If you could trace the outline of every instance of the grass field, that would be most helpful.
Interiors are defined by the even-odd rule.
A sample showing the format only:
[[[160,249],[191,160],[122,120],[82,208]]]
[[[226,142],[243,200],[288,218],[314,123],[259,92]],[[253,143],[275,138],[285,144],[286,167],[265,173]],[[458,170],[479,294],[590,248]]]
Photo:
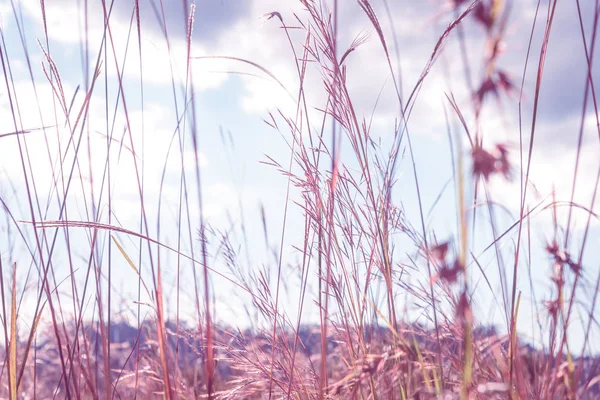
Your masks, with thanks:
[[[397,2],[387,0],[117,1],[100,0],[0,1],[0,203],[0,314],[3,337],[0,394],[1,398],[145,399],[347,398],[376,399],[600,399],[600,334],[596,307],[600,284],[600,233],[597,192],[600,176],[600,123],[596,93],[600,76],[595,49],[600,1],[468,0]]]

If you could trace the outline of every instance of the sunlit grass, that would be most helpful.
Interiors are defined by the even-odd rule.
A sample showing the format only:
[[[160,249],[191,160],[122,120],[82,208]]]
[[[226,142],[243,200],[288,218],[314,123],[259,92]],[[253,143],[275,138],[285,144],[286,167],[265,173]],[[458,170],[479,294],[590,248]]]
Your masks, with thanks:
[[[575,203],[575,186],[595,183],[577,181],[586,109],[591,108],[599,121],[591,63],[600,7],[583,10],[595,13],[593,34],[582,34],[588,74],[570,201],[564,226],[555,199],[529,206],[535,188],[529,177],[536,143],[538,108],[557,1],[539,5],[534,22],[545,34],[536,49],[533,25],[520,83],[501,67],[503,41],[519,3],[499,0],[450,1],[431,12],[449,21],[434,43],[417,79],[412,83],[402,74],[394,20],[385,4],[357,1],[374,34],[340,40],[340,1],[325,3],[299,0],[305,10],[298,15],[264,14],[265,24],[279,24],[295,69],[296,87],[288,87],[272,72],[274,67],[232,54],[210,55],[194,54],[193,27],[202,6],[183,1],[186,51],[172,52],[170,31],[162,29],[172,80],[164,100],[175,116],[164,160],[151,159],[145,151],[153,140],[145,119],[148,84],[144,77],[144,26],[137,1],[132,5],[128,36],[112,29],[112,5],[101,1],[102,25],[72,27],[74,37],[80,36],[85,69],[81,83],[72,92],[54,60],[59,50],[50,37],[55,26],[46,24],[46,2],[39,3],[45,37],[36,38],[41,54],[20,41],[26,62],[9,53],[3,24],[0,45],[4,91],[13,129],[0,133],[0,140],[18,149],[2,182],[3,252],[0,257],[4,360],[0,376],[0,395],[9,398],[370,398],[377,399],[446,398],[595,398],[600,396],[599,361],[590,355],[597,334],[596,303],[600,282],[583,264],[583,255],[593,220],[598,178],[588,205]],[[297,106],[292,113],[276,109],[264,116],[265,127],[283,137],[287,153],[266,155],[262,163],[282,177],[281,214],[261,206],[254,216],[262,225],[252,231],[240,194],[240,215],[228,214],[228,227],[211,225],[206,205],[207,188],[203,154],[239,161],[228,152],[234,144],[221,132],[225,150],[203,148],[202,107],[196,92],[195,62],[226,61],[241,68],[227,73],[260,79],[281,89]],[[452,197],[457,229],[447,238],[429,227],[423,181],[435,168],[419,162],[412,113],[434,68],[442,70],[453,84],[443,97],[451,165],[434,166],[452,178],[437,196],[431,209]],[[386,65],[397,111],[393,129],[382,141],[371,129],[377,106],[369,116],[360,115],[348,79],[349,63],[369,40],[381,47],[381,59],[367,61]],[[529,272],[530,292],[521,286],[532,256],[531,218],[542,213],[552,216],[553,230],[545,249],[552,271],[546,278],[552,298],[537,299]],[[490,181],[501,184],[520,183],[518,218],[501,231]],[[486,138],[486,109],[518,119],[518,144],[496,143]],[[540,309],[533,318],[545,336],[532,346],[520,337],[525,297]],[[504,326],[491,327],[478,320],[476,298],[490,298],[501,309]],[[26,110],[14,74],[24,72],[34,91]],[[222,319],[222,298],[246,316],[247,322]],[[487,47],[480,55],[468,45],[467,29],[477,29]],[[125,197],[129,202],[137,226],[125,225],[116,210]],[[17,3],[11,4],[13,31],[28,33]],[[319,104],[311,104],[312,77],[318,77],[324,97]],[[534,93],[524,93],[527,68],[537,71]],[[484,255],[495,254],[498,276],[481,266]],[[572,210],[585,211],[586,223],[575,232]],[[583,343],[575,343],[569,334],[575,322],[583,327]],[[166,28],[165,2],[154,5],[157,20]],[[409,176],[413,191],[397,189],[400,173]],[[266,262],[251,259],[264,236]],[[40,102],[41,85],[50,85],[51,101]],[[292,244],[294,260],[286,247],[291,230],[301,240]],[[138,57],[139,70],[132,81],[129,60]],[[418,212],[406,216],[403,203],[411,200]],[[524,116],[523,98],[532,98],[531,115]],[[38,114],[42,126],[31,126],[26,115]],[[502,100],[509,100],[519,112],[501,110]],[[102,41],[86,37],[102,27]],[[465,74],[450,77],[452,64]],[[483,223],[493,236],[479,234]],[[176,182],[175,191],[167,189],[167,180]],[[155,194],[148,187],[148,181],[157,182]]]

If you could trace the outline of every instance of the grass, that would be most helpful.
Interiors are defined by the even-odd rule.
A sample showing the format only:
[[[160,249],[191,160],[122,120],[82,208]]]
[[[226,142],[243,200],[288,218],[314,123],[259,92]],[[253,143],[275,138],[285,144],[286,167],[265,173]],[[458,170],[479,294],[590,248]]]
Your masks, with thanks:
[[[113,2],[84,3],[103,15],[99,32],[88,18],[72,35],[81,39],[83,75],[74,93],[54,58],[59,57],[43,1],[37,5],[43,27],[37,50],[28,46],[30,23],[23,21],[21,3],[11,3],[1,29],[0,58],[10,131],[0,132],[0,141],[18,150],[11,169],[2,176],[2,249],[0,271],[4,341],[0,393],[6,398],[212,398],[354,398],[393,399],[432,398],[591,399],[600,396],[600,359],[594,355],[598,332],[596,304],[600,286],[593,256],[583,257],[594,235],[599,169],[594,182],[581,182],[584,151],[598,149],[584,140],[586,117],[597,121],[590,134],[600,133],[593,64],[599,6],[576,1],[581,43],[586,61],[583,100],[568,200],[532,199],[537,190],[531,176],[539,140],[539,118],[554,24],[561,11],[556,0],[537,4],[522,66],[520,83],[502,66],[503,48],[514,15],[526,7],[516,2],[498,0],[452,1],[431,11],[444,23],[416,80],[402,75],[400,27],[387,2],[356,1],[372,35],[360,34],[345,45],[343,3],[299,0],[303,12],[287,16],[276,11],[265,14],[265,24],[278,24],[295,70],[294,87],[279,79],[272,67],[237,55],[195,54],[194,23],[203,6],[182,1],[185,50],[180,52],[167,23],[168,5],[158,1],[152,8],[166,46],[175,119],[162,161],[147,158],[144,151],[153,140],[146,100],[152,90],[144,60],[145,22],[138,0],[131,5],[128,35],[114,26]],[[201,155],[217,151],[206,148],[196,65],[203,62],[226,62],[239,69],[229,73],[269,81],[293,99],[294,110],[275,109],[264,116],[265,127],[281,136],[288,152],[268,155],[262,163],[282,176],[283,189],[276,200],[282,207],[282,216],[260,207],[260,227],[249,223],[240,193],[240,217],[230,216],[227,227],[212,222],[206,206],[208,176]],[[429,173],[421,159],[423,150],[417,117],[423,91],[434,72],[446,76],[443,107],[451,165],[437,165],[451,178],[432,201]],[[379,97],[371,115],[363,116],[353,84],[352,63],[367,42],[378,44],[380,58],[372,61],[385,66],[395,125],[380,138],[375,127]],[[510,143],[494,142],[486,117],[498,112],[517,123],[518,137]],[[519,183],[518,211],[508,224],[498,215],[503,206],[493,195],[511,181]],[[456,227],[449,233],[432,228],[431,210],[444,207],[456,215]],[[133,198],[138,226],[124,225],[116,204],[125,197]],[[547,241],[539,247],[532,237],[532,220],[550,218],[551,233],[533,232]],[[244,308],[247,324],[222,317],[223,306]],[[501,315],[491,324],[478,301],[490,303]],[[32,88],[32,102],[24,108],[22,79]],[[254,260],[261,235],[265,243],[266,261]],[[234,143],[229,141],[223,152],[235,168]],[[486,47],[479,55],[472,41],[475,34]],[[137,55],[139,67],[132,80],[129,64]],[[533,252],[544,253],[549,265],[539,265]],[[42,84],[51,87],[50,100],[41,98]],[[124,174],[131,178],[127,188],[115,184]],[[576,195],[582,186],[591,194],[581,202]],[[525,82],[530,70],[536,71],[533,88]],[[550,289],[539,299],[539,278]],[[148,187],[149,181],[161,181],[156,194]],[[40,126],[31,126],[29,115],[39,118]],[[168,192],[169,183],[176,182],[176,195]],[[178,79],[177,66],[183,64],[184,78]],[[98,106],[105,120],[95,119]],[[129,292],[117,289],[126,282]]]

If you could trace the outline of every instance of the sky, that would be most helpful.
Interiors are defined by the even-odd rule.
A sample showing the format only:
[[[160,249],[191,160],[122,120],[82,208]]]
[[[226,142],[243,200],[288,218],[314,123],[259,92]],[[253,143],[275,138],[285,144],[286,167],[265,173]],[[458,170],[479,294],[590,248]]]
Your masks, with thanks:
[[[31,219],[21,156],[26,153],[27,175],[37,190],[36,219],[72,219],[116,224],[133,231],[140,232],[140,203],[138,179],[142,182],[150,236],[176,248],[182,163],[190,186],[190,208],[182,216],[192,221],[191,241],[187,230],[181,245],[185,253],[199,255],[198,236],[201,214],[197,202],[190,120],[180,127],[186,140],[180,144],[177,134],[178,121],[186,105],[187,12],[182,1],[140,1],[141,39],[138,43],[133,0],[116,1],[111,11],[109,39],[105,42],[102,1],[60,0],[46,2],[44,15],[38,0],[0,1],[0,23],[4,64],[0,94],[0,134],[47,127],[20,135],[0,136],[0,195],[5,205],[0,230],[8,239],[0,245],[4,266],[16,263],[22,292],[28,293],[39,282],[28,276],[34,243]],[[303,220],[299,206],[300,192],[293,187],[284,230],[287,178],[275,168],[260,162],[272,158],[285,167],[290,163],[289,130],[276,131],[265,122],[280,114],[292,118],[296,113],[295,94],[299,84],[290,42],[300,53],[306,32],[290,28],[289,41],[278,19],[264,16],[276,10],[288,26],[297,27],[308,18],[300,0],[205,0],[194,2],[190,71],[193,75],[197,137],[202,180],[203,216],[213,232],[229,232],[244,268],[264,269],[273,285],[283,231],[282,263],[286,268],[283,308],[293,321],[297,313],[299,253],[293,248],[302,244]],[[581,7],[583,30],[588,49],[593,39],[594,1],[575,2],[559,2],[549,41],[538,105],[527,206],[547,205],[553,192],[557,201],[570,202],[581,124],[584,132],[573,202],[598,212],[598,200],[592,201],[599,167],[599,129],[590,92],[583,112],[587,67],[577,5]],[[418,94],[407,128],[413,145],[427,229],[443,240],[456,238],[456,204],[445,111],[452,113],[445,95],[452,94],[474,128],[458,33],[452,32]],[[542,1],[536,18],[537,0],[514,1],[497,67],[507,72],[516,86],[514,93],[486,101],[479,126],[486,144],[509,142],[518,177],[519,118],[526,152],[531,135],[536,79],[548,5]],[[357,36],[367,39],[346,60],[348,88],[358,115],[372,121],[371,136],[389,147],[400,114],[391,74],[375,29],[356,2],[341,2],[338,10],[339,48],[347,48]],[[456,15],[445,1],[391,2],[372,1],[386,37],[395,73],[401,73],[402,96],[407,97],[417,82],[441,34]],[[551,297],[551,262],[543,249],[554,233],[550,207],[532,217],[531,273],[536,296],[532,296],[527,275],[521,274],[517,284],[524,294],[522,332],[531,338],[535,307]],[[134,320],[138,287],[136,274],[112,245],[112,307],[125,319]],[[222,278],[211,276],[218,322],[246,325],[254,318],[246,295]],[[493,177],[489,188],[500,233],[519,219],[520,182]],[[410,156],[406,152],[399,168],[392,202],[402,207],[412,226],[419,226],[419,207]],[[481,81],[486,43],[485,31],[470,18],[462,26],[472,81]],[[598,277],[599,222],[593,217],[584,255],[584,310],[592,306],[589,295]],[[320,72],[311,65],[304,86],[313,122],[320,120],[326,97]],[[91,247],[88,229],[71,230],[76,280],[84,281]],[[165,251],[160,253],[168,311],[176,309],[177,256]],[[482,322],[502,324],[502,316],[487,288],[475,297],[476,314]],[[194,316],[192,263],[182,261],[180,310],[187,316]],[[490,244],[489,215],[481,211],[470,241],[475,255]],[[66,211],[62,213],[53,181],[58,179],[60,158],[66,175],[75,174]],[[69,261],[62,230],[53,256],[57,283],[70,276]],[[587,212],[574,210],[569,244],[576,254],[582,244]],[[97,60],[101,61],[100,74],[89,103],[86,121],[77,119],[77,111],[82,108]],[[495,291],[500,290],[495,255],[490,251],[480,255]],[[510,266],[517,235],[514,230],[500,243],[506,266]],[[97,252],[103,266],[107,264],[111,233],[101,232]],[[113,233],[126,252],[138,256],[140,240]],[[350,167],[356,167],[347,142],[342,139],[342,161]],[[466,150],[467,138],[452,114],[452,128]],[[220,256],[214,255],[213,267],[231,277]],[[142,256],[143,276],[150,281],[148,255]],[[559,220],[565,230],[567,208],[559,208]],[[261,207],[265,210],[268,238],[265,244]],[[312,321],[317,314],[309,305],[305,320]],[[398,251],[400,262],[416,249]],[[600,69],[592,68],[592,79],[596,88]],[[111,179],[103,179],[109,159]],[[23,309],[36,299],[26,296]],[[534,23],[529,59],[528,45]],[[70,109],[68,122],[62,109]],[[74,157],[79,136],[81,148]],[[308,294],[317,296],[313,284]],[[475,271],[473,282],[482,282]],[[471,200],[474,187],[467,187]]]

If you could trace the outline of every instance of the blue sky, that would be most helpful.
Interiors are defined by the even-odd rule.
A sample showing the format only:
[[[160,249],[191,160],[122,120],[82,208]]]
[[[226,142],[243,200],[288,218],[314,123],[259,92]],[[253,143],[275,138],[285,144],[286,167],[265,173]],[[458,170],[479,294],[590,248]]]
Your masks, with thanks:
[[[287,179],[272,167],[260,163],[268,155],[286,167],[289,162],[289,130],[280,134],[263,122],[271,111],[293,117],[296,107],[290,95],[261,71],[234,61],[198,59],[191,62],[194,76],[205,220],[216,230],[230,230],[243,255],[239,261],[274,273],[275,260],[271,251],[280,247]],[[69,197],[69,217],[78,220],[89,220],[90,170],[94,180],[94,193],[98,197],[105,163],[107,131],[105,109],[108,104],[110,124],[117,99],[118,80],[111,45],[117,53],[138,161],[143,163],[146,211],[150,222],[150,235],[155,237],[161,176],[165,169],[160,241],[176,245],[181,155],[176,146],[167,153],[178,122],[174,106],[183,107],[186,49],[182,1],[163,1],[172,57],[150,1],[141,3],[143,108],[140,93],[140,74],[137,38],[134,23],[125,64],[123,62],[134,2],[117,0],[111,19],[112,39],[92,101],[84,141],[86,149],[79,154],[84,186],[77,179]],[[541,91],[530,179],[539,193],[530,192],[527,203],[532,207],[556,192],[557,200],[569,201],[587,70],[575,4],[560,1],[550,41]],[[0,0],[0,11],[5,55],[10,61],[23,129],[52,125],[60,126],[24,135],[42,208],[50,207],[46,219],[58,219],[57,197],[46,199],[52,185],[51,161],[69,141],[64,117],[57,117],[52,89],[41,68],[49,65],[37,41],[47,50],[39,1],[13,2],[25,36],[39,102],[33,89],[11,2]],[[445,93],[453,93],[463,109],[470,109],[457,37],[454,32],[422,87],[408,127],[413,143],[425,213],[435,206],[426,221],[428,230],[443,240],[456,236],[455,192],[451,183],[437,202],[437,197],[453,175],[443,107]],[[263,14],[278,10],[289,25],[297,25],[293,17],[307,18],[299,2],[291,0],[204,1],[196,1],[192,54],[197,57],[228,55],[250,60],[270,70],[292,94],[299,86],[288,41],[278,21],[264,19]],[[340,9],[340,47],[348,46],[358,34],[369,34],[368,41],[348,57],[348,84],[358,115],[369,118],[373,112],[372,137],[389,147],[398,113],[391,77],[381,47],[371,24],[354,2],[347,2]],[[436,42],[454,14],[443,1],[391,3],[390,13],[396,35],[405,97],[415,84]],[[70,101],[79,85],[73,109],[82,106],[85,84],[83,1],[61,0],[46,3],[50,55],[59,70],[66,99]],[[113,217],[125,228],[139,232],[139,198],[131,153],[114,145],[111,152]],[[516,3],[506,32],[506,51],[498,61],[518,86],[523,75],[529,35],[534,18],[536,2],[529,0]],[[30,220],[16,136],[0,138],[0,194],[18,220]],[[481,129],[487,144],[507,141],[513,145],[513,159],[518,169],[518,98],[502,96],[502,107],[488,100],[481,119]],[[591,203],[598,166],[598,129],[590,100],[585,116],[585,135],[574,201],[598,211],[598,201]],[[549,296],[551,262],[542,250],[552,234],[551,213],[546,210],[532,219],[532,270],[538,305]],[[301,257],[292,247],[302,244],[302,214],[292,202],[285,234],[283,257],[288,294],[281,306],[294,321],[298,281],[296,265]],[[491,199],[503,206],[495,214],[500,232],[519,218],[519,183],[494,178],[490,184]],[[219,321],[244,325],[249,320],[240,309],[247,298],[222,279],[212,277]],[[546,11],[543,3],[536,26],[523,97],[523,129],[525,141],[529,139],[536,73]],[[126,307],[122,317],[132,319],[138,279],[113,247],[113,283],[121,298],[114,307]],[[418,206],[410,159],[407,154],[399,168],[393,202],[404,209],[411,224],[419,227]],[[474,81],[480,80],[486,34],[469,19],[464,28]],[[88,37],[89,64],[93,65],[99,51],[103,30],[101,1],[89,2]],[[600,239],[597,221],[593,219],[583,264],[588,287],[593,288],[599,267],[597,261]],[[318,122],[325,97],[319,72],[312,69],[305,82],[313,120]],[[0,250],[8,265],[17,262],[23,283],[30,262],[23,241],[16,237],[14,245],[4,243]],[[476,297],[478,320],[502,324],[501,312],[495,308],[489,290],[483,287]],[[482,207],[472,243],[475,255],[490,243],[488,216]],[[194,316],[190,264],[183,262],[182,311],[189,316]],[[517,284],[524,293],[523,333],[531,333],[532,298],[527,277],[522,274]],[[15,131],[4,79],[0,96],[0,133]],[[577,211],[572,222],[571,248],[577,255],[587,214]],[[586,38],[590,45],[594,7],[591,1],[581,1]],[[193,179],[194,157],[188,128],[183,158],[189,181]],[[90,250],[88,238],[78,230],[73,251],[86,261]],[[58,281],[69,275],[64,250],[53,255]],[[388,38],[392,38],[392,29],[382,1],[372,2]],[[505,264],[509,267],[516,237],[513,233],[501,242]],[[114,123],[115,138],[120,139],[127,126],[121,102]],[[196,250],[200,214],[193,194],[190,213]],[[497,269],[492,252],[481,256],[498,291]],[[404,262],[416,249],[399,240],[398,262]],[[266,251],[259,208],[264,205],[270,241]],[[127,251],[135,255],[140,241],[117,235]],[[342,142],[342,159],[349,167],[356,166],[347,142]],[[106,192],[99,200],[102,222],[108,222]],[[291,31],[294,45],[299,50],[305,34],[298,30]],[[246,255],[240,229],[242,213],[248,237]],[[104,261],[110,235],[104,232],[100,239]],[[162,265],[176,265],[173,254],[162,253]],[[164,271],[167,286],[175,281],[174,267]],[[220,257],[212,260],[214,267],[227,273]],[[85,278],[85,262],[76,273],[77,280]],[[314,320],[315,312],[308,306],[306,321]],[[72,150],[64,154],[70,168],[73,158]],[[31,245],[31,228],[21,224]],[[2,221],[2,233],[16,228]],[[593,70],[594,84],[600,79],[599,68]],[[560,210],[560,221],[566,224],[566,209]],[[172,288],[166,301],[174,309]],[[292,200],[300,200],[298,190],[293,189]],[[465,134],[453,123],[454,128],[466,142]],[[470,124],[473,120],[471,111],[465,111]],[[189,250],[190,242],[186,238],[182,247]],[[414,279],[424,279],[424,269]],[[172,77],[177,95],[173,98]]]

